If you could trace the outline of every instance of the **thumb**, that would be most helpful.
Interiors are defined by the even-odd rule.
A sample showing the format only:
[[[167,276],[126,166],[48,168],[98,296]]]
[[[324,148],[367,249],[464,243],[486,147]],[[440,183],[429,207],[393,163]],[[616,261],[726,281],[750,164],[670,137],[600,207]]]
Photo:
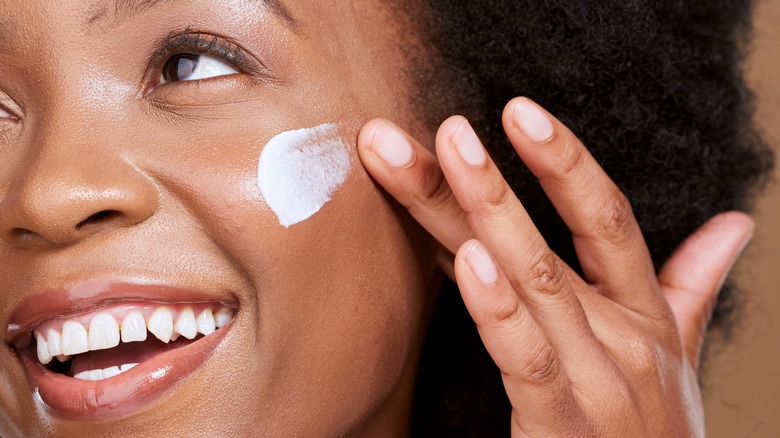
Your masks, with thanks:
[[[726,212],[713,217],[701,227],[678,248],[659,273],[659,282],[674,314],[682,339],[686,354],[692,365],[697,369],[705,331],[713,310],[719,292],[737,258],[752,238],[755,226],[753,220],[742,212]]]

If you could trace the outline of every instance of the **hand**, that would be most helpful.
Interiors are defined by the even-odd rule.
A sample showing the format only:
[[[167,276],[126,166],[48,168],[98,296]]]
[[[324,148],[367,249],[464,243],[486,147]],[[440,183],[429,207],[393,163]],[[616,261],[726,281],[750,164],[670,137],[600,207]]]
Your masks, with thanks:
[[[513,437],[566,436],[704,436],[703,412],[696,374],[704,333],[718,292],[736,257],[752,235],[753,223],[745,214],[734,212],[720,214],[704,225],[678,249],[658,275],[654,270],[651,257],[627,199],[579,141],[566,127],[529,99],[517,98],[507,105],[503,117],[505,131],[520,157],[540,181],[542,187],[571,231],[584,278],[579,276],[551,251],[466,120],[456,115],[442,123],[436,139],[436,156],[391,122],[377,119],[365,125],[358,140],[359,153],[367,171],[454,255],[454,273],[465,303],[488,350],[501,371],[506,392],[513,407],[511,427]]]

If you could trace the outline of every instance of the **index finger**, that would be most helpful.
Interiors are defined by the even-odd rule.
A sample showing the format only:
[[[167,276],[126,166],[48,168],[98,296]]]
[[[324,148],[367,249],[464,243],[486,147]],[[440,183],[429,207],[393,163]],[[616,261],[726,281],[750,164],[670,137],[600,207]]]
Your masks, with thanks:
[[[397,200],[408,209],[411,215],[453,255],[462,244],[473,236],[464,212],[455,198],[434,154],[396,125],[384,119],[374,119],[366,124],[360,133],[358,140],[358,151],[364,166],[374,179]]]

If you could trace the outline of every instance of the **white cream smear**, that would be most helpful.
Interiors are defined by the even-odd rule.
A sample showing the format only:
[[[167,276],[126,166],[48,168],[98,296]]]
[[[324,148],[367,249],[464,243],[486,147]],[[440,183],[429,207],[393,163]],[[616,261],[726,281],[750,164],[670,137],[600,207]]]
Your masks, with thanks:
[[[338,134],[338,126],[334,124],[324,124],[316,127],[283,132],[272,138],[263,149],[259,158],[258,173],[259,188],[266,202],[277,217],[281,225],[288,228],[309,218],[320,210],[324,204],[330,201],[333,194],[345,181],[351,169],[347,146]]]

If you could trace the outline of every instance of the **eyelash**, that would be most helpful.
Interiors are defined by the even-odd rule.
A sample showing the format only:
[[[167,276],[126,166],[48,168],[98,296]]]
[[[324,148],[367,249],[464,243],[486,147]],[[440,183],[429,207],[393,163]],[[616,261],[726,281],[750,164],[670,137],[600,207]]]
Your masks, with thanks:
[[[186,29],[179,33],[171,33],[156,49],[149,64],[156,75],[153,79],[155,84],[166,61],[173,55],[190,52],[214,57],[224,61],[244,73],[261,77],[263,69],[257,67],[257,61],[251,61],[245,52],[237,45],[217,36],[205,34],[201,32]]]

